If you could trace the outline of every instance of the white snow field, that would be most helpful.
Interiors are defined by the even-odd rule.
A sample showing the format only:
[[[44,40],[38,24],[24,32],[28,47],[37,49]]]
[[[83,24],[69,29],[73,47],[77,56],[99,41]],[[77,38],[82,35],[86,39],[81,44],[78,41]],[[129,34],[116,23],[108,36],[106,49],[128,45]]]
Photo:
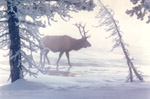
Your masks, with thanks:
[[[126,64],[126,60],[124,59],[122,54],[118,54],[113,52],[109,52],[101,51],[104,53],[102,53],[98,51],[93,51],[93,53],[90,53],[90,48],[88,49],[84,49],[80,51],[76,52],[74,52],[74,51],[70,53],[71,57],[71,61],[73,66],[70,71],[70,72],[67,71],[68,67],[67,61],[65,55],[61,58],[60,64],[59,71],[56,71],[56,65],[55,65],[58,55],[59,54],[50,53],[49,56],[52,65],[50,65],[51,69],[50,70],[46,75],[42,74],[38,73],[40,74],[36,78],[28,76],[25,77],[25,80],[19,80],[11,84],[10,85],[10,81],[7,81],[9,76],[9,71],[7,71],[9,66],[7,61],[3,58],[3,60],[1,60],[0,67],[7,70],[4,70],[0,69],[0,99],[150,99],[150,76],[149,69],[150,71],[149,65],[144,59],[139,61],[140,60],[135,61],[137,69],[141,71],[143,75],[145,82],[137,82],[129,83],[131,82],[126,82],[126,78],[128,74],[128,68]],[[38,54],[34,56],[37,60],[38,63],[39,61],[39,54]],[[137,57],[140,55],[138,53]],[[48,66],[47,63],[46,66]]]

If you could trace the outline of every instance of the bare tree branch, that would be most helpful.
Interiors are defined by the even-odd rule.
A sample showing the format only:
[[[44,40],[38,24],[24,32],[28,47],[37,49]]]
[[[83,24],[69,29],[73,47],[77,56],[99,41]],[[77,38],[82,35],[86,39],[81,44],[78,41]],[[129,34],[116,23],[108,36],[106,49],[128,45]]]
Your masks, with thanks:
[[[113,49],[120,46],[123,52],[127,62],[127,64],[129,68],[129,76],[128,80],[129,78],[132,83],[133,81],[133,71],[134,73],[138,79],[140,81],[144,81],[142,76],[140,76],[142,75],[138,73],[132,61],[132,60],[129,55],[128,49],[126,47],[126,43],[124,43],[124,40],[123,40],[121,32],[116,20],[114,19],[112,9],[106,8],[100,0],[99,0],[99,4],[101,8],[100,8],[97,18],[100,18],[100,25],[98,26],[102,26],[101,24],[105,25],[107,28],[108,26],[107,31],[108,31],[112,32],[110,36],[111,37],[116,37],[113,39],[115,42],[115,43],[113,47]]]

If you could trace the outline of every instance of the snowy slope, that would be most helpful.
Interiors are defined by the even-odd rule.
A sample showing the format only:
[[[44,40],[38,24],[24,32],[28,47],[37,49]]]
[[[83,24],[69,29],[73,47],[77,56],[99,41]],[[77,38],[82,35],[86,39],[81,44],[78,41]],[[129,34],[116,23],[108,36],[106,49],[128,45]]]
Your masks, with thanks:
[[[0,99],[51,99],[49,98],[54,99],[149,99],[150,97],[150,86],[147,85],[149,84],[143,83],[133,83],[135,84],[126,83],[113,86],[112,87],[111,83],[103,85],[104,84],[100,82],[96,84],[88,79],[86,78],[81,79],[81,78],[76,79],[70,78],[58,77],[50,76],[46,76],[48,77],[44,80],[47,80],[47,82],[42,82],[46,84],[44,84],[40,83],[39,78],[36,82],[24,80],[19,80],[11,84],[3,86],[0,89]]]

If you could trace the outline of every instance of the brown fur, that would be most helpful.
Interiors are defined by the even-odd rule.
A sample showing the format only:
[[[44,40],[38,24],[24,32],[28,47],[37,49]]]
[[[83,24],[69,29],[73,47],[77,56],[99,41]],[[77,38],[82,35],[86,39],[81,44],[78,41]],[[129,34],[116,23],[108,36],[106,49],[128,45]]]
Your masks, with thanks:
[[[78,50],[82,48],[90,47],[91,45],[87,40],[87,38],[76,39],[66,35],[62,36],[45,36],[43,39],[43,46],[45,50],[44,51],[45,58],[46,58],[49,64],[50,64],[49,60],[47,56],[47,55],[49,51],[56,52],[60,52],[59,57],[57,61],[57,69],[58,67],[58,63],[60,59],[64,52],[65,52],[68,60],[68,64],[70,65],[71,68],[71,66],[69,58],[69,52],[72,50]],[[42,52],[41,54],[41,64],[42,62]]]

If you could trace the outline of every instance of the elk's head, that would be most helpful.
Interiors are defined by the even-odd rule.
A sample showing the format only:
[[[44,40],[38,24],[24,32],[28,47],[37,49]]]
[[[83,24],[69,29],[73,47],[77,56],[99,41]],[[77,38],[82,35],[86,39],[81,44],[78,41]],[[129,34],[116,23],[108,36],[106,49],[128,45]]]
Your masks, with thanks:
[[[89,41],[88,42],[87,37],[83,37],[81,40],[81,44],[84,48],[91,47],[91,45]]]
[[[75,25],[79,30],[81,37],[82,35],[81,41],[81,45],[85,48],[92,46],[91,45],[89,41],[87,39],[91,36],[87,36],[87,32],[89,31],[85,31],[85,25],[78,24],[76,23]]]

